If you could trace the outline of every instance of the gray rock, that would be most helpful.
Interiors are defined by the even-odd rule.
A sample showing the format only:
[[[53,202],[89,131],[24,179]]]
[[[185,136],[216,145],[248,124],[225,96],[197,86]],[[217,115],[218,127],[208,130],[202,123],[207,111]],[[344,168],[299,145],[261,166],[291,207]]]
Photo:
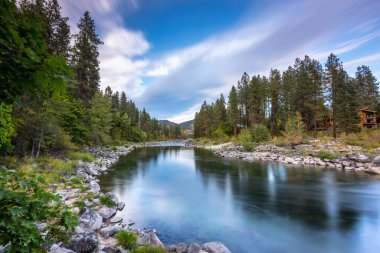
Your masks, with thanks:
[[[90,189],[94,194],[98,194],[100,190],[100,186],[99,185],[96,181],[92,181],[89,183]]]
[[[100,200],[98,199],[93,199],[93,203],[96,205],[99,205],[100,204]]]
[[[75,252],[69,249],[62,247],[61,247],[57,244],[53,244],[50,249],[49,253],[75,253]]]
[[[179,243],[176,247],[176,253],[183,253],[187,252],[187,246],[186,244],[182,242],[183,243]]]
[[[87,167],[86,168],[86,172],[91,175],[96,176],[100,175],[99,174],[99,173],[96,169],[96,168],[89,166]]]
[[[117,210],[113,208],[105,207],[107,206],[102,206],[98,211],[98,213],[105,221],[110,219],[116,214]]]
[[[198,253],[200,252],[202,248],[199,244],[195,243],[191,243],[189,246],[188,251],[188,253]]]
[[[89,253],[93,251],[98,245],[98,237],[95,231],[91,230],[92,229],[78,227],[72,237],[71,237],[67,247],[68,248],[76,252],[83,253]]]
[[[157,236],[155,232],[156,231],[148,231],[150,232],[146,232],[142,233],[138,239],[138,244],[141,245],[159,245],[163,246],[163,244]]]
[[[91,209],[90,208],[84,207],[80,213],[79,218],[80,226],[85,228],[89,228],[95,230],[100,229],[100,228],[102,224],[102,218],[98,213]]]
[[[57,192],[57,193],[62,199],[62,201],[66,201],[72,199],[76,197],[76,193],[74,192]]]
[[[231,253],[231,252],[226,246],[219,242],[209,242],[202,245],[202,249],[210,253]]]
[[[176,252],[176,247],[178,246],[174,245],[166,245],[165,247],[168,252]]]
[[[121,211],[124,209],[125,205],[125,203],[123,202],[119,202],[117,208],[120,212]]]
[[[111,218],[110,222],[113,223],[119,223],[123,221],[123,218],[118,216],[114,216],[116,217]]]
[[[371,174],[380,174],[380,156],[376,156],[372,163],[372,165],[371,163],[366,171],[367,172]]]
[[[102,237],[106,239],[110,237],[111,236],[112,236],[122,229],[120,226],[116,226],[117,225],[113,226],[109,226],[101,229],[99,233]]]

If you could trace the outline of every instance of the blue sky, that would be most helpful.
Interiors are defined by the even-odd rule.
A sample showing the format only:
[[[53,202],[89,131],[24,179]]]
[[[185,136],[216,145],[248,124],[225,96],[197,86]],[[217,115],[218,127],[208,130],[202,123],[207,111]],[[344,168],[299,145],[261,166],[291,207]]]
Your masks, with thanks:
[[[332,52],[338,55],[349,73],[353,76],[358,65],[369,65],[376,77],[380,80],[380,0],[280,0],[253,1],[242,0],[60,0],[64,15],[69,17],[73,33],[77,30],[76,24],[85,10],[89,11],[95,21],[99,35],[105,43],[100,49],[101,87],[111,86],[113,90],[123,91],[141,107],[145,107],[157,119],[168,119],[178,122],[192,119],[204,100],[211,102],[222,93],[227,94],[231,86],[235,84],[245,70],[249,75],[258,74],[268,75],[271,68],[277,68],[282,71],[294,63],[294,58],[308,55],[324,64],[328,55]]]

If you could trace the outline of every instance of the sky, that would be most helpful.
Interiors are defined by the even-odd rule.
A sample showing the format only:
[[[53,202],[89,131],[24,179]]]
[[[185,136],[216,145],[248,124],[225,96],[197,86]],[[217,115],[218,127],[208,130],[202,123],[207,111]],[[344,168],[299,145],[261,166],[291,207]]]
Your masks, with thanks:
[[[247,72],[250,76],[258,74],[267,75],[272,67],[284,71],[297,57],[302,58],[306,55],[318,60],[324,65],[328,55],[332,53],[338,55],[349,74],[354,76],[358,65],[368,65],[379,81],[380,77],[380,0],[187,0],[60,0],[64,17],[68,16],[72,33],[78,32],[77,23],[87,9],[95,22],[98,35],[104,43],[100,48],[100,61],[101,89],[109,86],[115,91],[124,91],[129,99],[135,101],[139,108],[145,108],[156,119],[168,119],[178,123],[193,119],[204,100],[212,103],[222,92],[226,98],[231,87],[237,83],[243,73]]]

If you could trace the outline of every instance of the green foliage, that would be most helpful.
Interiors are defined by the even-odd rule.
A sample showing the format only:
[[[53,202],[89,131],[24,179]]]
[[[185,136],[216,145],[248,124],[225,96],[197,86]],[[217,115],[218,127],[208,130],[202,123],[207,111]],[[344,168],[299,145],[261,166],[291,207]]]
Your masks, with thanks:
[[[344,133],[340,135],[340,140],[345,144],[351,145],[358,146],[368,149],[375,149],[379,147],[380,147],[380,129],[378,128],[376,129],[371,129],[365,130],[359,133],[354,133],[346,134]]]
[[[167,252],[165,248],[163,246],[157,245],[145,245],[138,247],[135,251],[134,249],[133,253],[165,253]]]
[[[252,141],[255,143],[260,143],[267,142],[271,140],[271,135],[267,127],[261,124],[255,124],[250,128],[250,132],[252,137]]]
[[[296,114],[288,118],[287,122],[286,122],[284,135],[287,142],[293,145],[301,144],[303,142],[304,136],[304,131],[305,127],[301,116],[298,112]]]
[[[239,144],[242,145],[245,150],[250,151],[255,147],[255,143],[253,141],[252,135],[250,130],[248,129],[242,129],[238,137],[239,139]]]
[[[115,207],[113,206],[117,205],[117,203],[115,203],[111,197],[112,196],[106,195],[104,195],[100,197],[100,201],[102,205],[104,205],[108,207]]]
[[[87,162],[91,162],[95,161],[95,157],[88,152],[72,152],[68,153],[67,157],[72,160],[79,160]]]
[[[80,209],[85,207],[86,205],[85,206],[85,201],[83,200],[77,200],[72,204],[76,207],[79,207]]]
[[[12,116],[11,118],[12,106],[10,105],[5,105],[5,104],[1,102],[0,105],[0,150],[3,149],[10,148],[11,146],[11,140],[10,138],[14,135],[15,131],[15,127],[13,123]]]
[[[335,159],[337,158],[336,154],[333,153],[327,150],[321,150],[316,153],[315,152],[315,156],[321,159]]]
[[[122,246],[124,248],[129,250],[133,250],[136,247],[137,243],[137,239],[138,239],[137,235],[133,232],[125,230],[118,231],[116,238],[118,242],[118,244]]]
[[[0,169],[0,245],[7,245],[5,251],[8,252],[35,252],[42,251],[41,247],[44,241],[41,234],[37,228],[36,223],[46,221],[49,225],[43,230],[47,233],[46,240],[53,241],[58,238],[62,240],[67,232],[72,232],[78,223],[76,216],[70,212],[67,206],[62,203],[59,196],[50,193],[45,190],[46,184],[45,180],[41,177],[32,174],[18,173],[9,173]]]

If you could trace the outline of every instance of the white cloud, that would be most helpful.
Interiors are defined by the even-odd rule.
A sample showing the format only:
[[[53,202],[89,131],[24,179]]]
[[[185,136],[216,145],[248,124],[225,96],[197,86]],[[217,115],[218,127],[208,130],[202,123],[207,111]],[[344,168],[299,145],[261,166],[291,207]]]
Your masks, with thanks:
[[[367,65],[372,62],[380,60],[380,53],[376,53],[378,54],[375,54],[359,58],[345,63],[344,64],[345,67],[356,67],[360,65]]]

